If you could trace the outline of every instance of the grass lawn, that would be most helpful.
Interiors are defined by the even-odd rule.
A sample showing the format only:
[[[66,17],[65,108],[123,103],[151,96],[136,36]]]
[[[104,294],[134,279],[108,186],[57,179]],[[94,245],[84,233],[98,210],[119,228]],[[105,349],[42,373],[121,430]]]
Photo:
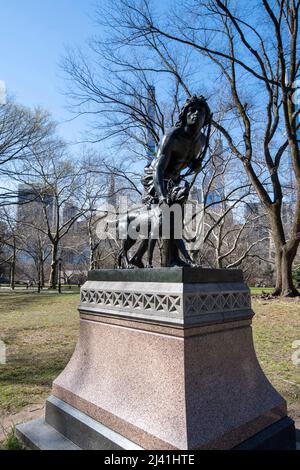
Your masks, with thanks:
[[[260,295],[266,293],[264,294],[269,294],[273,292],[274,290],[274,288],[270,287],[263,288],[261,287],[251,287],[250,290],[252,295]]]
[[[253,329],[255,348],[261,366],[268,378],[275,387],[285,398],[291,408],[297,409],[300,416],[300,363],[298,366],[293,363],[291,356],[297,350],[292,347],[293,342],[300,339],[300,303],[298,300],[294,301],[273,300],[267,301],[257,299],[253,301],[252,305],[255,315],[253,321]]]
[[[52,381],[64,367],[70,358],[76,342],[78,331],[78,316],[76,307],[79,301],[79,294],[60,295],[55,294],[9,293],[1,292],[0,297],[0,338],[7,344],[7,364],[0,366],[0,415],[18,412],[27,405],[43,403],[50,391]],[[293,351],[292,346],[293,340],[300,340],[300,302],[282,301],[265,301],[258,299],[253,301],[253,307],[256,313],[253,323],[254,327],[254,335],[256,351],[262,367],[272,383],[285,397],[292,408],[300,410],[299,398],[300,394],[300,367],[293,364],[291,358]]]
[[[78,329],[78,316],[76,308],[79,301],[79,294],[62,295],[54,294],[8,293],[0,293],[0,339],[5,342],[7,351],[7,363],[0,366],[0,413],[10,413],[20,411],[24,406],[43,402],[49,393],[52,381],[64,367],[71,356],[76,342]]]

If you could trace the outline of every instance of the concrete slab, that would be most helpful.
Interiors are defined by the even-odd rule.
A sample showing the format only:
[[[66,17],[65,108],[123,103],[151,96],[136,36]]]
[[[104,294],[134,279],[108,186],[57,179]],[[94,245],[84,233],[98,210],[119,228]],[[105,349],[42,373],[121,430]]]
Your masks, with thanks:
[[[220,269],[180,267],[169,268],[135,269],[105,269],[88,271],[88,281],[117,281],[122,282],[126,281],[131,282],[157,282],[161,283],[166,282],[189,283],[225,282],[243,282],[243,275],[242,270],[236,269],[229,270],[227,269]]]
[[[54,396],[50,396],[47,400],[46,405],[46,415],[45,419],[48,425],[52,426],[55,430],[62,433],[69,439],[85,450],[142,450],[142,448],[134,443],[83,413]]]
[[[26,448],[34,450],[81,450],[79,447],[46,423],[43,417],[29,422],[16,426],[16,434],[18,438],[22,441]]]

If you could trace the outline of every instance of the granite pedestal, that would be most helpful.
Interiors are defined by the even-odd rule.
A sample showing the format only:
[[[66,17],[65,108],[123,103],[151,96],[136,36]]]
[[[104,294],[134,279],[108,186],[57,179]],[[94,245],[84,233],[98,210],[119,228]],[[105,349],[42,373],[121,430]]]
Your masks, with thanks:
[[[16,431],[29,448],[50,448],[46,441],[57,442],[60,436],[65,440],[61,447],[87,449],[157,449],[176,450],[252,448],[293,448],[295,444],[294,422],[287,417],[286,403],[266,378],[257,360],[253,344],[251,322],[253,314],[249,290],[243,281],[240,270],[216,270],[197,268],[163,268],[136,270],[108,270],[90,271],[87,282],[81,287],[80,318],[80,337],[74,353],[69,363],[53,384],[52,396],[47,400],[45,419],[19,426]],[[48,437],[41,442],[41,429]]]

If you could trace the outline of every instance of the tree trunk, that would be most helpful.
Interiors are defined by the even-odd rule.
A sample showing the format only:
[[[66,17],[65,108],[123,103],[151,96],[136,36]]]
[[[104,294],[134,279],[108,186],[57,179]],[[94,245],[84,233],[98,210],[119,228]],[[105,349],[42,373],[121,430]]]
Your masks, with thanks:
[[[297,290],[294,285],[292,277],[292,266],[294,257],[289,253],[286,253],[286,251],[284,248],[282,256],[281,268],[282,286],[282,290],[281,295],[285,296],[286,297],[293,297],[299,295],[298,291]]]
[[[271,295],[276,296],[282,295],[283,296],[292,297],[300,295],[294,285],[292,277],[292,271],[293,263],[299,243],[297,239],[290,240],[286,243],[282,237],[282,233],[280,229],[280,224],[277,224],[274,216],[272,223],[272,232],[275,248],[276,282],[274,291]]]
[[[41,289],[41,273],[40,260],[38,260],[37,271],[37,283],[38,293],[40,293]]]
[[[95,268],[95,263],[93,258],[93,254],[92,253],[90,257],[89,270],[94,270]]]
[[[16,250],[14,245],[13,249],[13,253],[12,260],[10,264],[10,287],[13,291],[15,288],[15,276],[16,258]]]
[[[44,262],[43,258],[41,258],[40,263],[40,285],[42,289],[45,285],[45,275],[44,266]]]
[[[293,264],[294,256],[286,252],[285,247],[282,247],[279,253],[276,253],[275,261],[276,269],[276,281],[275,288],[272,294],[273,296],[277,296],[281,295],[287,297],[294,297],[300,295],[295,287],[292,276],[292,268]]]
[[[272,294],[273,296],[277,296],[281,295],[282,289],[282,273],[281,269],[282,259],[282,249],[280,245],[276,249],[276,244],[275,246],[275,259],[276,277],[275,288]]]
[[[57,271],[58,259],[57,261],[58,246],[57,244],[53,244],[52,246],[51,261],[51,266],[49,282],[49,288],[52,289],[56,289],[57,283]]]
[[[161,248],[161,266],[163,267],[167,267],[169,266],[170,254],[170,243],[168,239],[162,239]]]
[[[95,263],[95,247],[91,236],[90,234],[89,241],[90,257],[89,268],[90,270],[94,270],[96,268]]]
[[[15,288],[15,263],[13,260],[10,265],[10,287],[13,291]]]

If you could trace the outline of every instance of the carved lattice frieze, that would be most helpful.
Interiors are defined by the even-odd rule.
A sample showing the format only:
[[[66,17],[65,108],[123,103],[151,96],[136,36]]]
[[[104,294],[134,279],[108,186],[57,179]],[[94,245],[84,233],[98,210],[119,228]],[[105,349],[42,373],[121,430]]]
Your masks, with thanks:
[[[149,312],[165,312],[175,314],[180,313],[182,309],[182,297],[184,300],[184,312],[188,315],[195,315],[215,312],[250,309],[250,295],[248,291],[234,292],[198,293],[178,295],[174,295],[161,293],[149,293],[117,291],[90,289],[81,289],[81,304],[85,305],[109,307],[113,309],[132,310],[137,310]]]
[[[118,309],[118,308],[135,310],[156,311],[158,312],[163,311],[176,313],[180,311],[181,304],[181,300],[180,296],[164,294],[154,294],[130,292],[106,291],[98,291],[85,289],[81,289],[81,304],[89,304],[109,307]]]
[[[224,293],[220,293],[198,294],[187,295],[185,298],[185,314],[195,315],[201,313],[221,312],[223,311],[238,310],[249,309],[251,306],[250,294],[247,292],[236,292]]]

